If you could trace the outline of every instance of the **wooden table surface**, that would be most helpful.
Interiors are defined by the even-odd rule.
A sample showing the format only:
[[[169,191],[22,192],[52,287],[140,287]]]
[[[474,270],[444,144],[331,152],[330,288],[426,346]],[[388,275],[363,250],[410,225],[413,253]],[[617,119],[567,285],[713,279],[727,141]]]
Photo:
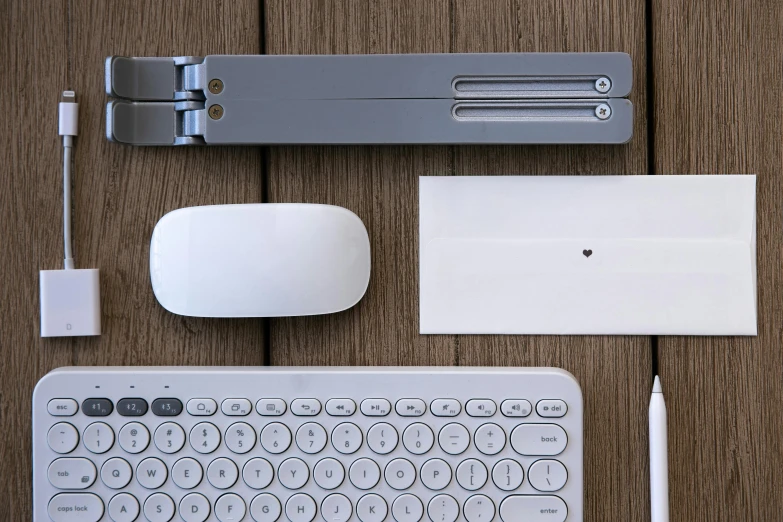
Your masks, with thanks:
[[[783,198],[783,3],[774,1],[612,0],[374,0],[292,1],[8,0],[0,3],[0,90],[4,117],[0,121],[0,290],[2,297],[0,380],[2,521],[31,519],[31,394],[36,381],[54,367],[76,365],[551,365],[567,369],[580,380],[585,399],[585,521],[649,520],[647,408],[653,373],[661,372],[669,413],[669,467],[672,521],[783,521],[783,350],[783,280],[781,273]],[[418,176],[502,174],[687,174],[758,173],[758,338],[488,336],[422,336],[418,334]],[[103,66],[106,55],[156,55],[463,52],[624,51],[634,60],[635,137],[623,146],[136,148],[106,142]],[[263,201],[331,203],[349,208],[361,217],[371,235],[373,274],[366,297],[350,311],[324,317],[253,320],[194,319],[170,315],[155,302],[148,275],[148,243],[153,226],[164,213],[183,206]],[[98,338],[40,339],[39,334],[38,270],[61,267],[61,142],[56,132],[57,101],[65,88],[75,89],[80,97],[80,129],[75,155],[75,249],[78,266],[101,269],[103,334]]]

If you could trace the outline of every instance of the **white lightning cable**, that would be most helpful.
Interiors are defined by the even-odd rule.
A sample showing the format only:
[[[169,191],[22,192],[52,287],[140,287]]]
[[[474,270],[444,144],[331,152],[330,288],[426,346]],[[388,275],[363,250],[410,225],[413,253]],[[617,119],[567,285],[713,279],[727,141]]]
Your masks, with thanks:
[[[59,104],[59,133],[63,138],[63,206],[64,250],[64,269],[74,269],[72,241],[72,197],[71,193],[72,183],[72,164],[73,138],[78,135],[78,106],[75,93],[71,91],[63,91],[62,100]]]

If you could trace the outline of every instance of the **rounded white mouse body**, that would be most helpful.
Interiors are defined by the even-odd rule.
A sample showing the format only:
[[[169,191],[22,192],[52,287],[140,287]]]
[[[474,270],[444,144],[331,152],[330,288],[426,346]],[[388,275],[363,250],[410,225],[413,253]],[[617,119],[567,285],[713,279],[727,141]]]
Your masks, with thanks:
[[[200,317],[271,317],[317,315],[342,311],[356,304],[363,296],[369,283],[371,260],[368,234],[360,218],[351,211],[337,206],[313,204],[241,204],[192,207],[172,211],[161,218],[153,231],[150,250],[150,274],[154,294],[163,307],[175,314]]]

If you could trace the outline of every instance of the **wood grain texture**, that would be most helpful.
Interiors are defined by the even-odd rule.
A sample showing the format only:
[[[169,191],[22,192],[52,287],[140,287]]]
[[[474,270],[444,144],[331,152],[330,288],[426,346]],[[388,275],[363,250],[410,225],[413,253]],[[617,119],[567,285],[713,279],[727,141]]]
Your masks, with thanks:
[[[781,257],[783,250],[783,104],[780,97],[783,90],[783,5],[779,2],[733,2],[726,0],[704,3],[675,0],[658,0],[653,7],[654,52],[655,166],[658,174],[757,174],[757,242],[758,338],[718,338],[662,337],[659,342],[660,371],[668,410],[670,499],[672,512],[681,521],[783,520],[783,498],[780,487],[783,476],[783,413],[779,407],[783,399],[783,292]]]
[[[269,201],[325,203],[342,206],[356,213],[368,229],[372,252],[372,275],[367,293],[357,306],[345,312],[321,317],[274,319],[269,322],[272,364],[299,365],[451,365],[456,360],[454,339],[418,336],[418,228],[417,220],[418,176],[424,174],[446,174],[453,170],[450,148],[444,147],[282,147],[269,149],[268,180]],[[266,2],[266,49],[269,54],[317,54],[449,52],[450,24],[448,3],[407,0],[399,2],[355,0],[318,2]]]
[[[270,352],[272,364],[397,364],[550,365],[568,368],[581,382],[586,400],[586,520],[640,520],[649,515],[646,434],[646,407],[651,379],[650,339],[646,337],[564,337],[424,336],[418,335],[418,175],[471,174],[645,174],[647,169],[646,144],[644,34],[644,3],[618,5],[599,0],[584,4],[575,1],[547,2],[266,2],[267,51],[271,54],[332,53],[564,51],[627,51],[634,59],[636,120],[635,137],[629,145],[600,147],[311,147],[270,149],[268,172],[269,200],[332,203],[350,208],[362,218],[371,237],[373,269],[369,292],[354,309],[330,317],[275,319],[270,324]],[[612,458],[606,459],[606,447],[612,447]]]
[[[647,169],[646,138],[644,3],[638,1],[618,4],[601,0],[544,2],[517,1],[493,2],[490,10],[486,1],[456,1],[454,32],[455,52],[552,52],[621,51],[630,53],[634,67],[634,86],[630,97],[635,107],[634,137],[629,144],[621,146],[547,146],[455,147],[455,175],[619,174],[645,174]],[[646,414],[651,382],[651,349],[649,337],[505,336],[459,336],[458,355],[461,365],[557,366],[572,372],[581,384],[584,400],[584,442],[585,520],[649,520],[649,490]]]
[[[183,318],[168,313],[156,303],[149,281],[149,239],[156,221],[169,210],[190,205],[262,201],[262,159],[258,148],[134,148],[106,142],[103,64],[107,55],[167,55],[259,52],[260,43],[258,2],[179,1],[53,2],[34,0],[1,4],[3,43],[0,50],[2,92],[10,110],[2,121],[1,161],[3,262],[0,266],[4,319],[0,324],[3,353],[0,378],[2,422],[2,470],[0,485],[7,497],[0,505],[0,520],[31,520],[30,403],[34,383],[52,368],[69,365],[264,365],[263,328],[260,320],[223,321]],[[102,335],[96,338],[40,339],[39,334],[38,269],[62,268],[62,191],[61,142],[57,134],[57,104],[63,89],[75,89],[80,101],[80,133],[76,141],[74,168],[74,235],[77,267],[97,267],[101,269]]]

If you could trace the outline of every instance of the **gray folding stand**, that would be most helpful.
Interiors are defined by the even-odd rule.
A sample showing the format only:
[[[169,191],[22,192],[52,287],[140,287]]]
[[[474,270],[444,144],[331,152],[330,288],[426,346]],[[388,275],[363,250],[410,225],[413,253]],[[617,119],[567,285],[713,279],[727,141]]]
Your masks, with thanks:
[[[106,90],[115,99],[107,104],[107,138],[113,141],[135,145],[316,144],[487,144],[624,143],[632,137],[633,107],[627,97],[632,85],[631,59],[626,53],[518,53],[510,54],[420,54],[416,55],[230,56],[147,58],[109,57],[106,62]]]

